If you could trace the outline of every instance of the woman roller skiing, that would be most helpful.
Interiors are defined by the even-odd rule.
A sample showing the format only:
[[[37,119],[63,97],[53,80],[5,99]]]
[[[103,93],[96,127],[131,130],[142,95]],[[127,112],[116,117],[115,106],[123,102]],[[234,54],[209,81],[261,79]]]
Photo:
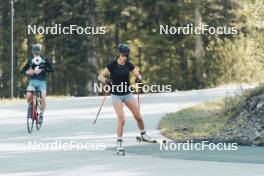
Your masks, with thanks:
[[[111,98],[113,106],[117,115],[118,120],[117,127],[117,154],[122,153],[124,156],[123,138],[122,140],[123,134],[123,130],[125,122],[125,115],[123,109],[123,103],[129,108],[133,115],[137,123],[137,125],[140,131],[140,136],[143,141],[149,142],[153,142],[154,140],[153,138],[149,137],[146,133],[143,120],[139,110],[138,106],[134,97],[128,87],[130,86],[129,81],[129,73],[131,72],[136,78],[136,83],[141,83],[141,76],[135,67],[128,59],[129,54],[130,50],[129,46],[126,44],[119,44],[117,48],[117,52],[118,58],[113,61],[107,65],[99,75],[98,78],[100,81],[110,86],[111,88]],[[116,89],[117,85],[122,85],[123,88],[121,92]]]

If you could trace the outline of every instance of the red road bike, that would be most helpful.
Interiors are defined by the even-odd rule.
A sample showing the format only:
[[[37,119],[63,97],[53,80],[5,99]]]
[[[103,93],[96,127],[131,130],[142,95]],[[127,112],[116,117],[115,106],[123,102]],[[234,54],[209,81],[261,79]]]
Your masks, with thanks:
[[[36,88],[35,90],[37,91],[22,91],[20,92],[23,98],[24,96],[25,98],[25,93],[29,92],[30,93],[31,93],[30,99],[28,103],[27,114],[27,127],[28,133],[32,133],[34,125],[35,122],[36,128],[38,130],[40,130],[42,123],[42,121],[40,124],[39,117],[40,113],[41,95],[41,91],[38,91]]]

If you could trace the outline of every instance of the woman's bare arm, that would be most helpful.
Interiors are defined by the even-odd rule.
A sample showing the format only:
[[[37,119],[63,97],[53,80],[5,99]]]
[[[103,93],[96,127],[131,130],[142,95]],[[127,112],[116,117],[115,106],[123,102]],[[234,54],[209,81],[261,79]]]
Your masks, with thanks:
[[[110,73],[108,69],[109,68],[104,68],[100,73],[98,76],[98,80],[99,80],[104,83],[106,83],[107,79],[106,77],[110,75]]]
[[[136,68],[135,67],[132,71],[133,75],[137,78],[141,80],[142,78],[142,77]]]

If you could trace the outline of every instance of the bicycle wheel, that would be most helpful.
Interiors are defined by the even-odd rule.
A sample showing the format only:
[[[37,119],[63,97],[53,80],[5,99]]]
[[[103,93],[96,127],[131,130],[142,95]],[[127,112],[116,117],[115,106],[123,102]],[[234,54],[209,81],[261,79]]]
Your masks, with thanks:
[[[31,101],[28,105],[27,116],[27,127],[28,133],[32,133],[33,129],[34,119],[33,121],[32,110],[32,104]]]
[[[38,123],[39,117],[38,118],[36,121],[36,129],[39,130],[40,130],[42,123]],[[39,116],[39,115],[38,114],[38,116]]]

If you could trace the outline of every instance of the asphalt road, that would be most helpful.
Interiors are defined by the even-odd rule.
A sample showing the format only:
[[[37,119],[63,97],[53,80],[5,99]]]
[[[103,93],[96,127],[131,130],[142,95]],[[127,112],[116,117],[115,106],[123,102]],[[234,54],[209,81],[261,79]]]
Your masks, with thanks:
[[[14,176],[49,175],[63,176],[74,175],[93,175],[122,176],[133,175],[137,176],[154,175],[205,176],[264,176],[264,148],[258,147],[239,146],[237,151],[206,151],[160,150],[160,144],[137,143],[135,136],[139,134],[136,123],[128,109],[125,109],[126,115],[126,120],[124,138],[126,152],[126,156],[117,156],[115,152],[116,138],[116,116],[111,105],[110,97],[108,97],[95,126],[92,123],[102,99],[102,97],[87,97],[80,98],[48,99],[48,107],[46,112],[43,126],[39,132],[35,130],[32,134],[28,134],[26,128],[26,103],[20,103],[9,105],[0,105],[0,175]],[[169,112],[173,112],[188,106],[198,103],[207,101],[240,92],[240,88],[234,86],[210,89],[160,94],[145,95],[141,97],[141,111],[149,134],[159,139],[165,139],[161,135],[158,129],[158,124],[161,117]],[[67,148],[68,144],[73,144],[73,148]],[[38,149],[32,147],[35,143]],[[174,141],[167,140],[171,143]]]

